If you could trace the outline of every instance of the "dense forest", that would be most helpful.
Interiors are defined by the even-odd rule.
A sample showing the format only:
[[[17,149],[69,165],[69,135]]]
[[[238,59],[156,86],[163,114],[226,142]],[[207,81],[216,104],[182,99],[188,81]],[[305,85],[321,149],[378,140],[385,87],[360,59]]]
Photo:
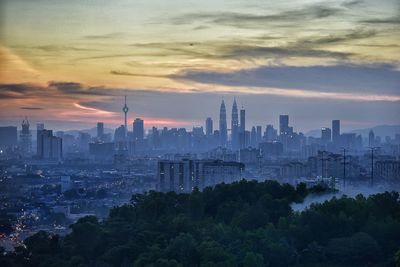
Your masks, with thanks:
[[[248,267],[269,266],[394,266],[400,266],[400,209],[399,194],[394,192],[373,195],[367,198],[363,196],[334,198],[321,204],[314,204],[309,208],[300,212],[294,212],[291,208],[291,203],[303,201],[307,195],[324,194],[321,188],[308,189],[302,184],[296,188],[271,181],[261,182],[243,181],[231,184],[222,184],[212,188],[206,188],[202,193],[196,190],[190,194],[185,194],[150,192],[133,196],[130,204],[112,209],[107,220],[99,221],[94,217],[84,217],[71,226],[71,233],[64,237],[54,236],[42,231],[26,239],[24,247],[19,247],[12,253],[0,252],[0,266],[97,266],[155,266],[159,267],[188,266],[244,266]]]

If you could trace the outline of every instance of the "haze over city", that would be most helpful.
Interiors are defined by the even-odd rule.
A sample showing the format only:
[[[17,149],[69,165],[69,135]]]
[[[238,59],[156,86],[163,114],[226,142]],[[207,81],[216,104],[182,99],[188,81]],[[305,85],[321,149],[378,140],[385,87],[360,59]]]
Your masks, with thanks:
[[[223,99],[231,105],[234,95],[247,110],[249,123],[254,125],[277,124],[278,114],[291,114],[296,130],[307,131],[329,125],[331,118],[341,118],[344,129],[350,130],[382,125],[400,125],[399,63],[400,57],[399,2],[395,0],[322,1],[304,0],[289,4],[285,2],[267,1],[169,1],[87,1],[83,4],[79,1],[14,1],[2,0],[1,5],[2,14],[0,33],[1,54],[0,83],[1,125],[19,123],[27,114],[33,122],[46,122],[50,127],[61,130],[90,128],[100,120],[115,126],[120,125],[121,117],[120,111],[123,95],[127,95],[130,108],[130,123],[137,117],[144,118],[147,129],[152,126],[187,127],[202,125],[206,117],[218,118],[218,104]]]
[[[395,267],[400,265],[400,0],[395,0],[169,0],[0,0],[0,267],[191,267],[195,266],[270,267]]]

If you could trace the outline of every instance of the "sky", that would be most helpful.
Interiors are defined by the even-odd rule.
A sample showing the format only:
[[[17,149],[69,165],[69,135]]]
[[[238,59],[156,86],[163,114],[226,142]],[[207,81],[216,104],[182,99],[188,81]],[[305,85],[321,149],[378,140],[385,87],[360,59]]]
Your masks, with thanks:
[[[273,124],[277,127],[279,114],[288,114],[295,130],[304,131],[330,126],[331,119],[340,119],[344,130],[366,128],[377,125],[400,125],[400,0],[296,0],[286,1],[232,0],[228,1],[214,0],[193,1],[189,0],[67,0],[0,0],[0,125],[19,125],[26,115],[32,124],[43,121],[49,129],[80,129],[94,127],[97,121],[104,121],[107,127],[112,128],[123,123],[123,96],[127,95],[129,110],[129,124],[137,117],[144,118],[146,126],[190,127],[204,125],[205,117],[212,117],[217,128],[220,101],[225,100],[229,119],[233,98],[236,97],[239,106],[246,109],[248,126]]]

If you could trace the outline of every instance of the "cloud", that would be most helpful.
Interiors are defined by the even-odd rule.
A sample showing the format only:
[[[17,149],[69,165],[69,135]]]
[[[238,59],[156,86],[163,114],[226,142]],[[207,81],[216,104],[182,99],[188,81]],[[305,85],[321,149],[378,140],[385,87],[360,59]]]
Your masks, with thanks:
[[[29,47],[19,46],[19,48],[31,48],[41,50],[47,52],[53,52],[55,53],[69,51],[86,52],[95,51],[99,51],[99,50],[91,48],[84,48],[75,46],[59,45],[43,45],[39,46]]]
[[[124,53],[126,54],[106,54],[94,56],[91,56],[76,58],[75,61],[90,60],[104,59],[117,58],[126,58],[136,56],[139,54],[130,54]]]
[[[344,1],[346,2],[342,3],[342,7],[343,6],[350,9],[357,6],[364,4],[364,0],[352,0],[348,1]]]
[[[124,71],[111,70],[110,73],[110,74],[115,75],[126,76],[143,77],[160,78],[169,78],[169,76],[167,75],[161,75],[151,74],[139,73],[135,73]]]
[[[323,66],[263,66],[256,68],[225,73],[208,71],[190,70],[174,76],[172,78],[206,84],[212,84],[228,86],[262,87],[297,89],[309,91],[328,92],[355,93],[362,93],[387,94],[396,96],[400,96],[400,72],[396,70],[394,66],[390,65],[353,65],[343,64],[345,65]]]
[[[204,30],[210,28],[208,26],[200,25],[201,26],[197,26],[192,29],[194,30]]]
[[[309,37],[306,39],[301,39],[295,42],[294,46],[306,47],[310,47],[310,45],[327,45],[340,43],[347,42],[355,40],[365,39],[373,37],[377,35],[377,31],[373,30],[357,29],[345,34],[339,35],[338,34],[334,35],[330,35],[321,37]]]
[[[360,21],[363,23],[374,24],[383,24],[381,25],[388,24],[400,24],[400,15],[397,16],[385,18],[380,18],[364,20]]]
[[[237,58],[241,59],[250,58],[271,58],[294,57],[307,57],[330,58],[345,59],[354,54],[353,53],[345,52],[340,52],[317,49],[312,49],[293,46],[283,47],[271,47],[259,46],[234,45],[221,48],[221,58]]]
[[[42,87],[31,84],[0,84],[0,99],[23,99],[27,98],[32,94],[40,94],[41,92],[40,88]]]
[[[106,110],[101,109],[88,106],[86,106],[81,103],[74,103],[74,106],[79,109],[84,111],[81,112],[87,113],[85,114],[104,116],[109,117],[113,117],[117,115],[115,112],[111,112]]]
[[[310,57],[327,58],[346,59],[355,54],[348,52],[331,51],[322,49],[316,49],[316,44],[311,41],[304,40],[284,46],[265,46],[256,42],[246,39],[228,39],[226,40],[215,40],[195,43],[185,42],[144,43],[130,45],[142,49],[147,49],[151,50],[151,55],[156,56],[160,54],[163,56],[183,56],[189,58],[199,58],[215,60],[229,59],[244,60],[276,58],[291,57]],[[357,35],[351,33],[344,37],[336,36],[337,41],[346,39],[367,37],[367,34],[372,37],[373,32],[362,32]],[[315,42],[323,43],[329,40],[320,40],[316,39]],[[150,55],[144,52],[143,55]],[[184,64],[185,62],[180,63]]]
[[[313,19],[322,19],[337,15],[342,13],[343,9],[334,7],[325,6],[320,4],[318,5],[311,5],[295,10],[288,10],[277,13],[269,14],[253,14],[245,13],[225,12],[203,13],[191,13],[176,17],[171,20],[173,24],[189,24],[195,22],[205,22],[215,24],[240,28],[264,28],[268,24],[295,25],[299,22],[302,22]]]
[[[103,87],[87,87],[79,83],[73,82],[64,82],[50,81],[47,86],[38,85],[29,83],[11,84],[0,84],[0,99],[18,99],[41,98],[46,99],[50,98],[67,97],[78,97],[87,96],[108,97],[112,96],[119,95],[124,91],[120,89],[107,88]]]
[[[107,39],[111,39],[120,38],[124,36],[125,34],[121,32],[114,32],[112,33],[103,34],[95,35],[89,35],[83,36],[84,39],[101,40]]]
[[[118,125],[123,121],[121,109],[123,105],[123,95],[128,94],[129,117],[130,121],[136,117],[145,118],[147,125],[176,126],[183,122],[185,126],[202,125],[204,118],[211,116],[218,119],[218,107],[223,96],[230,105],[234,94],[239,98],[239,102],[244,104],[249,115],[249,123],[256,123],[262,125],[271,123],[281,114],[286,113],[295,115],[296,124],[306,128],[320,126],[334,117],[350,120],[366,120],[370,123],[389,123],[398,122],[398,116],[400,95],[395,102],[390,96],[383,94],[363,94],[338,93],[282,88],[255,87],[249,86],[237,86],[237,82],[231,83],[223,81],[218,84],[204,84],[188,87],[193,89],[182,90],[175,88],[158,88],[153,90],[134,88],[87,87],[79,83],[69,82],[62,82],[62,87],[82,88],[81,90],[102,90],[114,92],[109,96],[81,94],[69,89],[62,91],[50,86],[35,86],[31,84],[12,85],[10,91],[22,92],[27,99],[10,99],[2,100],[2,105],[8,106],[6,114],[0,112],[0,120],[13,119],[17,121],[28,112],[20,107],[41,107],[45,109],[29,113],[31,119],[41,121],[45,118],[49,120],[57,120],[64,128],[71,123],[85,123],[93,126],[96,121],[103,121],[108,124]],[[244,85],[249,77],[242,75]],[[259,112],[267,108],[268,112]],[[317,115],[314,110],[320,110]]]
[[[82,86],[80,83],[72,82],[63,82],[51,81],[47,84],[51,87],[54,87],[59,90],[65,92],[69,93],[74,92],[78,92],[82,90]]]
[[[79,83],[73,82],[60,82],[52,81],[48,83],[49,88],[53,88],[64,94],[69,95],[82,95],[103,96],[114,96],[116,92],[112,89],[108,89],[103,87],[86,87]]]
[[[25,93],[27,89],[26,85],[22,84],[1,84],[0,87],[2,89],[1,92],[5,92],[12,93],[21,94]]]
[[[127,90],[103,87],[94,87],[96,86],[89,87],[79,83],[74,82],[70,82],[50,81],[47,86],[44,86],[30,83],[10,84],[0,84],[0,99],[17,99],[40,98],[46,99],[50,98],[67,97],[103,97],[109,97],[121,95]]]
[[[44,108],[40,107],[20,107],[20,109],[25,110],[44,110]]]
[[[233,37],[221,39],[213,39],[195,42],[185,41],[150,42],[144,43],[131,43],[128,47],[135,47],[127,53],[106,53],[99,55],[76,58],[75,61],[88,60],[117,59],[127,59],[136,61],[141,61],[143,57],[149,58],[148,62],[157,62],[157,64],[147,64],[140,62],[142,66],[156,66],[162,68],[166,67],[162,59],[164,58],[170,62],[175,62],[178,57],[183,60],[176,62],[174,67],[182,68],[189,64],[186,60],[191,59],[218,60],[246,60],[295,57],[305,57],[336,59],[346,59],[358,55],[354,52],[349,52],[345,50],[336,51],[324,49],[324,45],[345,44],[350,41],[371,38],[377,36],[377,31],[369,29],[359,28],[340,34],[330,34],[318,33],[306,38],[296,38],[291,40],[284,36],[280,36],[263,34],[257,37]],[[118,70],[112,69],[109,74],[128,76],[161,77],[157,75],[142,74],[125,70]],[[264,42],[271,40],[279,40],[279,46],[274,42]],[[158,60],[150,60],[150,58],[155,58]]]
[[[0,81],[4,84],[10,84],[26,82],[40,82],[41,73],[35,68],[26,60],[19,55],[14,51],[4,46],[0,45]]]
[[[47,86],[27,83],[15,84],[0,84],[0,100],[7,99],[13,100],[24,99],[32,99],[45,101],[52,100],[78,101],[86,106],[86,103],[108,103],[113,101],[116,99],[125,95],[138,97],[143,96],[147,96],[162,95],[174,93],[178,94],[191,93],[197,93],[202,91],[195,88],[179,89],[171,87],[143,88],[118,88],[103,86],[88,86],[75,82],[50,81]],[[160,76],[163,77],[170,78],[170,76]]]

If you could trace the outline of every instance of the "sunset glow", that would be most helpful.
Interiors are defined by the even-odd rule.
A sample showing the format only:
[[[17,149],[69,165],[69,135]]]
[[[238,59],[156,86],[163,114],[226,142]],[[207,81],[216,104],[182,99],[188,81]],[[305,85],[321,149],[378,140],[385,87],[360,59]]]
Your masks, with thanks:
[[[392,111],[399,111],[400,94],[399,79],[400,55],[399,2],[395,0],[375,1],[298,1],[290,5],[273,1],[201,1],[136,1],[121,0],[117,3],[110,1],[50,1],[4,0],[2,4],[2,29],[0,37],[0,104],[2,108],[0,116],[4,122],[18,122],[26,115],[35,120],[44,115],[51,121],[81,121],[92,125],[101,117],[117,126],[120,122],[122,104],[120,96],[126,94],[131,105],[129,117],[158,118],[146,121],[146,125],[190,126],[190,121],[201,122],[205,117],[217,114],[217,109],[210,111],[211,105],[217,106],[221,98],[231,99],[234,94],[246,104],[261,97],[265,106],[271,103],[270,95],[284,102],[299,98],[312,99],[318,102],[333,101],[350,110],[353,102],[377,102],[376,109],[386,119],[382,123],[395,124],[400,122]],[[295,75],[300,70],[308,75],[313,82],[318,76],[322,83],[333,85],[326,88]],[[85,91],[75,88],[56,88],[48,84],[55,83],[79,84]],[[199,96],[190,117],[184,111],[194,95]],[[298,113],[306,107],[299,103],[290,106],[288,113]],[[373,124],[370,119],[350,118],[348,121]],[[364,77],[369,77],[369,68],[377,77],[366,83]],[[347,76],[347,68],[352,68],[357,75]],[[264,124],[272,115],[261,122],[258,117],[255,122]],[[25,86],[26,90],[16,90],[15,86]],[[272,81],[266,75],[272,70]],[[168,109],[164,99],[169,98]],[[144,98],[148,100],[145,105],[141,102]],[[328,118],[318,117],[319,122]]]

